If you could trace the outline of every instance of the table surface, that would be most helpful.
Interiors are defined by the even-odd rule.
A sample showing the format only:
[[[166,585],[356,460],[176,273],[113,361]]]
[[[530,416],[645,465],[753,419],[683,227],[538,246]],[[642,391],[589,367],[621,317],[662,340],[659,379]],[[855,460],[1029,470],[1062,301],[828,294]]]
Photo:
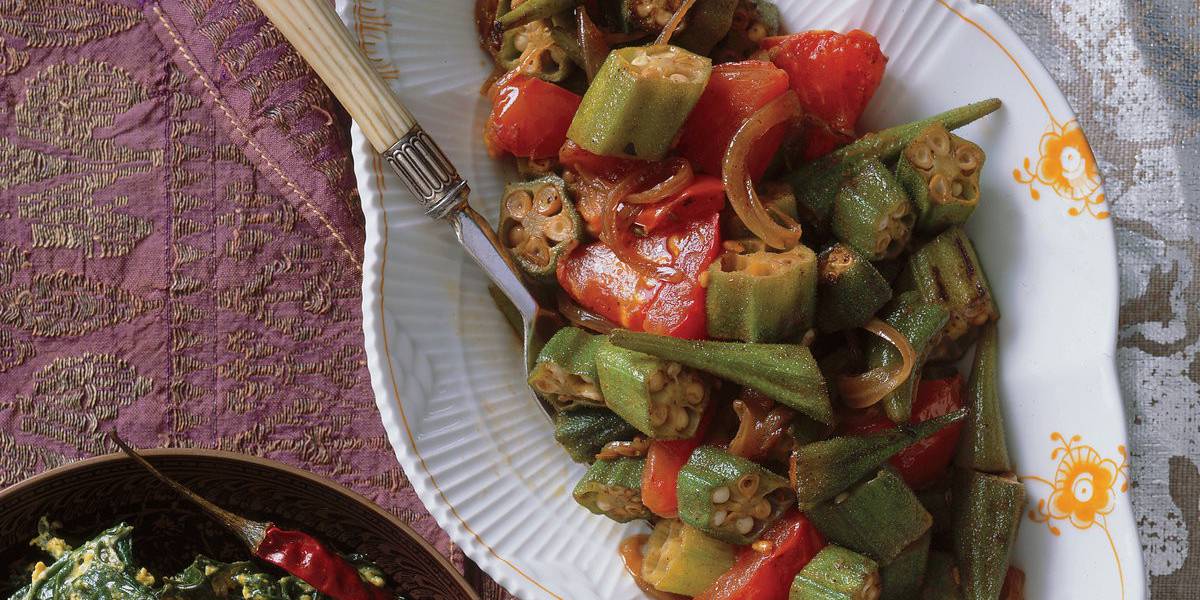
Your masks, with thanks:
[[[80,18],[61,27],[20,12],[39,9],[0,7],[0,130],[10,134],[0,139],[0,487],[66,462],[104,452],[99,433],[115,426],[138,444],[214,447],[276,458],[333,478],[395,511],[454,558],[463,560],[420,505],[392,456],[374,410],[361,344],[359,271],[328,257],[339,250],[226,143],[218,120],[189,101],[183,75],[166,65],[170,56],[137,0],[46,0],[34,4]],[[1195,409],[1200,383],[1200,5],[1194,0],[983,0],[1004,16],[1050,70],[1075,108],[1103,172],[1121,259],[1121,324],[1116,356],[1128,413],[1133,459],[1133,497],[1153,598],[1200,598],[1200,434]],[[67,108],[89,113],[92,139],[106,139],[95,152],[66,138],[81,121],[30,118],[58,108],[35,105],[32,89],[73,77],[103,82],[128,103],[115,121],[101,116],[110,109],[84,97]],[[94,177],[99,161],[117,158],[127,168],[112,180]],[[490,599],[504,594],[468,562],[466,573]],[[42,201],[52,194],[88,215],[79,222],[65,222],[61,206]],[[57,176],[90,170],[81,189]],[[136,57],[119,54],[115,40],[145,48]],[[161,121],[166,136],[136,133]],[[207,318],[215,324],[206,330],[194,324]]]

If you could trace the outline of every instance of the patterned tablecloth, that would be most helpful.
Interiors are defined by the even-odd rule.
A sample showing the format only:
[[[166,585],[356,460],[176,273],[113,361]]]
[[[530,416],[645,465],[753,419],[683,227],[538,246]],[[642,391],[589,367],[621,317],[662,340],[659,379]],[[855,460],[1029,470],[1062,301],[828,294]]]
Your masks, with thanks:
[[[115,426],[138,445],[213,447],[275,458],[332,477],[396,512],[453,557],[462,560],[406,485],[376,416],[361,346],[360,284],[362,229],[346,153],[346,118],[277,34],[241,0],[0,0],[0,487],[49,468],[106,451],[99,434]],[[1121,258],[1122,308],[1119,362],[1132,439],[1134,499],[1154,599],[1200,598],[1200,432],[1195,405],[1200,389],[1200,9],[1194,0],[986,0],[1010,21],[1059,81],[1077,112],[1103,171]],[[502,591],[466,565],[487,597],[502,597]]]

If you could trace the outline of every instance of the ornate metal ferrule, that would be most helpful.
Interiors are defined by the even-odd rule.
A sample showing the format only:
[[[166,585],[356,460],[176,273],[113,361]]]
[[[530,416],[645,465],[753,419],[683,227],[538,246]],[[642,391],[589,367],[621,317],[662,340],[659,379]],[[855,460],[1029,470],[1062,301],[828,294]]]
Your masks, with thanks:
[[[452,215],[466,202],[468,186],[436,143],[418,124],[382,154],[386,161],[394,168],[410,191],[424,207],[427,215],[435,219],[441,219]]]

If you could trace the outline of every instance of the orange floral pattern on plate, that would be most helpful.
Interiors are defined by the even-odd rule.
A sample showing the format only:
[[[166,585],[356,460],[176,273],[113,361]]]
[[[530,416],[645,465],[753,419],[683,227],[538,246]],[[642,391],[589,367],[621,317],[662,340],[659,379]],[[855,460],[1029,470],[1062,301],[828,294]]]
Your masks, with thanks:
[[[1119,461],[1104,457],[1093,447],[1082,443],[1082,437],[1078,435],[1068,438],[1055,431],[1050,438],[1058,444],[1051,453],[1051,459],[1059,461],[1053,480],[1035,476],[1022,476],[1021,480],[1042,483],[1052,488],[1049,496],[1038,500],[1036,507],[1028,512],[1029,518],[1036,523],[1045,524],[1051,534],[1059,537],[1062,532],[1055,522],[1067,522],[1080,531],[1094,527],[1103,531],[1112,551],[1121,585],[1121,597],[1125,598],[1125,584],[1120,559],[1108,525],[1107,516],[1115,510],[1117,494],[1129,491],[1129,472],[1128,453],[1124,445],[1117,446]]]
[[[1039,187],[1048,187],[1061,197],[1069,200],[1077,205],[1068,208],[1067,213],[1072,216],[1079,216],[1085,213],[1099,220],[1107,219],[1111,214],[1103,208],[1105,196],[1101,191],[1101,181],[1098,168],[1089,144],[1077,121],[1073,119],[1062,125],[1053,119],[1049,128],[1040,141],[1036,166],[1027,156],[1021,169],[1014,169],[1013,176],[1016,181],[1029,187],[1030,195],[1035,201],[1041,198]]]

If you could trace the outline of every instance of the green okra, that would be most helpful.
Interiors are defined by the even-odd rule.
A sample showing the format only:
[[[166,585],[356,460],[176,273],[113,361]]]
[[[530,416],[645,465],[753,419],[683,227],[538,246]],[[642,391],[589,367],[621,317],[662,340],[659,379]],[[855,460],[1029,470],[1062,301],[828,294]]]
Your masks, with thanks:
[[[953,556],[945,552],[934,551],[929,554],[924,582],[918,597],[921,600],[963,600],[959,584],[959,576],[957,566]]]
[[[729,31],[712,52],[715,62],[721,63],[745,60],[760,49],[760,41],[767,37],[778,35],[781,30],[781,16],[778,7],[768,0],[739,0],[735,9]]]
[[[861,554],[835,544],[829,544],[820,550],[795,577],[790,588],[789,600],[874,600],[881,597],[881,580],[879,568],[876,562]]]
[[[503,34],[501,46],[496,58],[498,66],[507,72],[520,67],[523,73],[551,82],[558,83],[564,82],[574,71],[574,66],[583,59],[576,40],[564,31],[550,26],[543,21],[536,21],[507,31]]]
[[[943,305],[950,313],[943,343],[960,339],[971,330],[1000,317],[985,273],[973,245],[961,227],[954,226],[948,229],[912,254],[907,267],[897,284],[900,289],[918,291],[925,300]]]
[[[547,283],[554,281],[558,260],[572,251],[579,243],[583,235],[582,222],[563,180],[556,176],[549,176],[534,181],[508,185],[505,191],[498,234],[505,247],[523,272],[536,282]]]
[[[650,160],[660,160],[666,156],[681,129],[704,90],[712,70],[711,60],[674,46],[660,45],[621,48],[611,52],[588,89],[568,131],[568,137],[583,148],[595,154],[607,156],[622,156]]]
[[[910,200],[892,174],[883,163],[876,159],[865,159],[854,164],[835,200],[831,220],[831,231],[838,240],[854,248],[872,261],[896,258],[905,247],[910,239],[915,218]]]
[[[772,213],[778,212],[794,220],[798,219],[795,196],[790,185],[782,182],[767,182],[761,185],[760,201],[767,210]],[[730,206],[724,213],[721,220],[723,228],[722,238],[728,240],[736,240],[755,239],[755,235],[744,223]]]
[[[949,132],[938,122],[926,128],[901,153],[896,171],[897,178],[913,201],[916,216],[915,229],[924,234],[937,234],[949,226],[964,224],[975,210],[980,198],[980,176],[987,156],[979,146]]]
[[[536,21],[549,18],[572,9],[582,0],[527,0],[519,5],[497,16],[497,23],[500,28],[506,31]]]
[[[858,140],[823,157],[800,167],[786,177],[795,190],[801,218],[820,231],[827,230],[834,208],[836,197],[846,179],[855,171],[857,162],[868,159],[875,159],[888,164],[929,125],[939,123],[949,130],[954,130],[990,114],[1001,107],[1000,99],[991,99],[950,110],[929,118],[868,134]]]
[[[947,476],[915,492],[921,503],[933,518],[933,523],[930,531],[937,546],[948,548],[953,546],[949,541],[952,530],[953,518],[951,495],[951,478]]]
[[[1005,429],[1000,406],[998,376],[998,330],[995,323],[989,323],[983,327],[976,349],[974,360],[967,387],[966,401],[969,414],[965,422],[955,462],[959,466],[989,473],[1004,473],[1013,471],[1007,447]]]
[[[620,458],[613,460],[599,460],[591,465],[584,476],[573,490],[573,496],[576,501],[594,514],[603,515],[618,522],[623,523],[642,518],[647,518],[652,514],[641,502],[641,488],[645,462],[645,458]]]
[[[829,541],[863,554],[882,564],[890,564],[909,546],[927,534],[932,524],[932,518],[900,477],[891,468],[882,468],[870,479],[860,483],[832,499],[805,510],[805,514]]]
[[[673,36],[672,43],[700,55],[709,55],[713,49],[730,31],[739,0],[697,0],[686,16],[686,25]]]
[[[916,292],[909,292],[899,296],[893,308],[883,319],[906,338],[918,358],[908,379],[884,398],[882,402],[886,415],[894,422],[902,424],[910,422],[913,401],[924,364],[930,350],[936,343],[949,319],[949,312],[939,304],[926,302]],[[874,336],[867,342],[867,369],[897,367],[903,360],[898,349],[887,341]]]
[[[818,363],[821,372],[826,381],[837,382],[841,376],[851,376],[865,372],[865,362],[858,344],[843,343],[821,358]],[[840,400],[840,392],[837,385],[830,385],[829,391],[832,400],[836,405]],[[828,436],[821,436],[820,440]]]
[[[647,436],[664,440],[689,438],[695,433],[709,400],[708,382],[697,372],[676,362],[616,346],[605,342],[597,351],[596,361],[601,389],[608,407]]]
[[[966,600],[994,599],[1000,597],[1025,504],[1025,491],[1021,483],[1012,475],[995,475],[959,468],[955,470],[953,494],[954,508],[954,549],[961,580],[963,596]]]
[[[834,416],[825,381],[808,347],[791,344],[748,344],[729,342],[685,340],[652,334],[617,330],[610,334],[610,341],[620,347],[647,353],[702,371],[760,392],[774,400],[824,424],[833,424]]]
[[[860,327],[868,322],[892,297],[892,289],[868,259],[848,245],[838,243],[822,252],[818,264],[818,294],[815,324],[820,331],[827,333]]]
[[[637,429],[607,408],[582,407],[575,410],[557,412],[555,416],[555,439],[567,452],[574,462],[590,464],[596,460],[596,456],[609,442],[631,440],[637,433]]]
[[[691,456],[677,476],[678,516],[685,523],[715,538],[729,543],[743,545],[752,542],[791,505],[792,496],[787,480],[751,461],[731,454],[724,450],[713,446],[701,446]]]
[[[966,415],[966,410],[959,410],[951,413],[915,424],[910,427],[885,431],[864,436],[849,436],[835,437],[798,447],[793,453],[792,462],[796,476],[798,506],[805,511],[838,495],[864,477],[878,469],[893,455],[910,445],[929,437],[949,425],[963,420]]]
[[[783,252],[769,252],[759,240],[725,242],[726,252],[709,267],[706,303],[709,337],[750,342],[777,342],[792,338],[812,327],[816,301],[816,255],[802,244]]]
[[[542,349],[528,378],[529,385],[554,407],[561,410],[582,406],[603,407],[604,403],[596,365],[596,353],[604,342],[604,336],[594,335],[575,327],[566,327],[555,333]]]
[[[882,583],[882,589],[881,600],[910,600],[918,596],[925,577],[930,548],[930,533],[926,534],[908,546],[888,564],[880,566],[880,576]]]
[[[656,524],[646,544],[641,575],[643,579],[657,590],[691,597],[701,594],[712,582],[734,565],[736,549],[730,544],[710,537],[677,519],[665,519]]]

